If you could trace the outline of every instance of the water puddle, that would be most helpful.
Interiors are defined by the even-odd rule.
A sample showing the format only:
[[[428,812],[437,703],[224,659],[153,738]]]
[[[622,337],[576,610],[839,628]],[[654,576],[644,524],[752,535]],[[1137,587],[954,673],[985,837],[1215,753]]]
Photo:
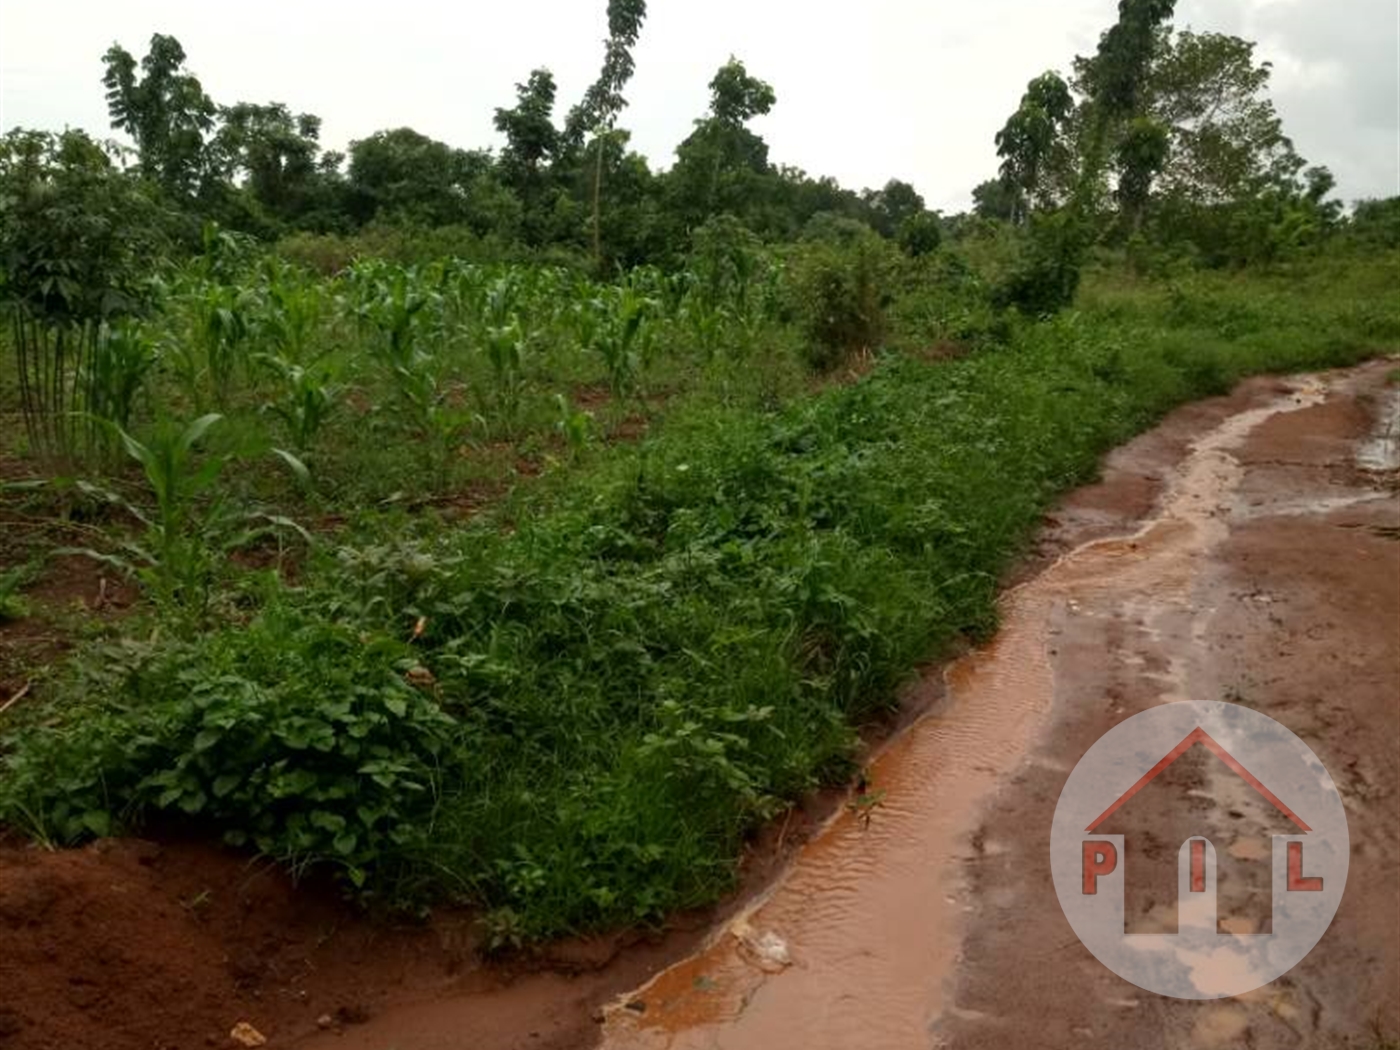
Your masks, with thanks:
[[[1070,552],[1002,599],[1001,628],[993,641],[945,669],[946,700],[881,749],[870,764],[871,787],[883,793],[877,806],[843,809],[798,853],[775,886],[712,936],[705,946],[607,1009],[603,1045],[614,1050],[768,1050],[779,1045],[809,1048],[927,1048],[945,1005],[945,983],[954,975],[965,909],[960,858],[999,847],[974,835],[985,800],[1022,762],[1056,691],[1051,652],[1055,616],[1100,615],[1105,600],[1136,617],[1146,632],[1177,638],[1187,647],[1204,632],[1206,612],[1191,607],[1191,592],[1208,553],[1229,534],[1233,497],[1243,471],[1229,451],[1269,417],[1319,404],[1327,393],[1319,383],[1301,380],[1288,395],[1261,407],[1235,414],[1198,440],[1173,476],[1157,514],[1135,534],[1089,542]],[[1174,661],[1161,675],[1162,700],[1184,697],[1199,686],[1186,662]]]
[[[1359,446],[1356,457],[1358,466],[1366,471],[1387,472],[1400,470],[1400,389],[1392,389],[1382,404],[1373,433]]]

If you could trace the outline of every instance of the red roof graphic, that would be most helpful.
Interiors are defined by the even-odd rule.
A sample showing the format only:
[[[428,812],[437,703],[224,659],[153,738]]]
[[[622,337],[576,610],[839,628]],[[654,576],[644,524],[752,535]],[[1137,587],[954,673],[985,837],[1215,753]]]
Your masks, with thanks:
[[[1312,830],[1308,825],[1201,728],[1197,727],[1117,799],[1085,829],[1092,832],[1131,798],[1195,744],[1200,743],[1222,760],[1225,764],[1304,832]]]

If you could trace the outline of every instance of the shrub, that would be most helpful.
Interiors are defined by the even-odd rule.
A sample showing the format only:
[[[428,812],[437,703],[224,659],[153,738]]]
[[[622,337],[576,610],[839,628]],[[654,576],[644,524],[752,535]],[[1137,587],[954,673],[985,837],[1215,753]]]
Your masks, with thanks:
[[[823,372],[839,365],[856,352],[878,348],[886,335],[886,308],[892,298],[891,286],[897,266],[891,246],[871,232],[856,237],[847,246],[826,242],[809,243],[796,249],[791,260],[791,283],[795,313],[807,339],[805,354],[809,366]]]
[[[43,727],[20,737],[5,761],[0,810],[29,816],[30,830],[46,841],[64,843],[114,830],[113,813],[181,820],[189,817],[223,829],[226,842],[249,845],[298,869],[320,861],[341,868],[352,886],[362,887],[369,866],[389,885],[395,864],[424,843],[436,800],[437,766],[457,725],[413,679],[418,660],[407,645],[340,626],[269,613],[245,630],[215,635],[191,643],[134,644],[106,653],[104,665],[91,665],[87,687],[122,696],[123,701],[61,728]]]

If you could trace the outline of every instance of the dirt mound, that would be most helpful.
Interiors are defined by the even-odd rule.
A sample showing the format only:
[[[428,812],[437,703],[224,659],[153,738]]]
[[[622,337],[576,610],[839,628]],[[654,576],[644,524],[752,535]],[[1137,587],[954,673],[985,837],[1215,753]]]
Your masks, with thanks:
[[[367,1018],[381,994],[407,982],[420,987],[442,981],[462,956],[444,925],[397,928],[363,922],[331,893],[294,893],[288,880],[265,864],[255,864],[212,847],[109,840],[78,851],[51,852],[19,847],[0,849],[0,1042],[4,1050],[187,1050],[194,1047],[235,1045],[228,1034],[238,1022],[248,1022],[277,1047],[317,1027],[317,1020],[329,1015],[337,1025]]]

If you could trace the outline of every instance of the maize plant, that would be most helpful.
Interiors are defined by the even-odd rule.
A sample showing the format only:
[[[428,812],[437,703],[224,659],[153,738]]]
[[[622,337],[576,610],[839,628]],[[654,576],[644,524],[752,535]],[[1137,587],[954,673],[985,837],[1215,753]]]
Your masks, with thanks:
[[[624,286],[614,293],[602,318],[593,345],[604,360],[610,386],[614,394],[620,397],[636,394],[644,367],[649,364],[654,343],[649,317],[653,301]]]
[[[263,355],[262,360],[278,381],[278,398],[265,404],[264,409],[279,418],[287,429],[294,448],[299,452],[307,450],[335,406],[343,388],[331,381],[330,368],[324,362],[308,365],[301,365],[274,355]]]

